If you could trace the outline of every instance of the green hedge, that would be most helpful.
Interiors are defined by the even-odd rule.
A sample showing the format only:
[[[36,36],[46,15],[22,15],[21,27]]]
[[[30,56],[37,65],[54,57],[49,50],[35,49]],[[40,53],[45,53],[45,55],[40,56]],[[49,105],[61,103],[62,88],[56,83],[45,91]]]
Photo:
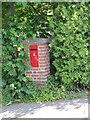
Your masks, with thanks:
[[[51,46],[51,51],[53,59],[53,64],[56,69],[55,74],[55,79],[58,79],[63,86],[68,89],[74,89],[81,87],[81,88],[85,87],[89,88],[90,86],[89,81],[87,78],[87,69],[88,71],[87,64],[88,50],[89,42],[88,44],[89,38],[89,33],[88,28],[89,22],[88,17],[89,11],[89,7],[88,3],[61,3],[60,2],[55,10],[54,18],[53,16],[51,23],[50,21],[50,25],[54,32],[54,35],[52,39]]]

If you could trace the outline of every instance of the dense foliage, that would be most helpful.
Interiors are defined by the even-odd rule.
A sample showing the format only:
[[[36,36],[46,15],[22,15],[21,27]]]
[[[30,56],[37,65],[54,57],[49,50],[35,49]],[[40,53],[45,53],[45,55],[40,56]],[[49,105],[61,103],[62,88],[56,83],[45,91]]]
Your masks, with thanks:
[[[88,29],[89,21],[88,22],[89,7],[88,3],[35,3],[27,2],[29,3],[11,2],[5,3],[3,2],[2,6],[3,12],[2,16],[3,22],[2,28],[3,46],[3,68],[2,73],[3,81],[2,79],[3,91],[3,98],[7,103],[11,100],[19,99],[23,100],[26,99],[29,101],[47,100],[58,99],[64,96],[64,92],[67,90],[77,90],[79,87],[82,88],[84,87],[89,88],[88,84],[90,84],[89,79],[87,79],[87,60],[89,59],[88,55],[89,43],[89,33]],[[51,66],[51,73],[52,75],[44,87],[37,87],[37,83],[33,83],[31,79],[27,76],[25,74],[25,70],[30,68],[26,65],[27,55],[22,44],[22,40],[26,39],[27,38],[35,38],[37,37],[51,37],[52,39],[50,46]]]
[[[85,85],[87,88],[90,87],[90,81],[88,80],[87,79],[87,70],[88,70],[87,66],[87,62],[89,42],[89,32],[88,28],[89,24],[89,15],[88,17],[89,11],[89,7],[88,3],[71,3],[65,4],[67,3],[61,3],[63,4],[58,4],[57,8],[55,10],[55,15],[52,20],[51,24],[50,24],[54,32],[53,40],[52,41],[51,45],[52,55],[54,59],[53,61],[53,65],[54,65],[56,69],[55,74],[55,78],[61,82],[59,83],[65,87],[65,88],[70,89],[75,89],[79,87],[83,88]]]
[[[8,103],[10,100],[17,99],[22,99],[28,95],[30,96],[34,95],[34,92],[32,93],[33,83],[31,82],[31,78],[30,78],[27,76],[25,76],[25,70],[27,69],[31,69],[26,65],[27,57],[27,52],[24,51],[24,47],[22,44],[22,40],[23,40],[29,37],[29,38],[42,37],[48,37],[45,35],[48,35],[49,23],[47,17],[47,12],[51,6],[47,3],[42,3],[44,4],[38,3],[19,3],[9,2],[7,3],[3,3],[2,6],[3,11],[2,18],[3,22],[2,27],[2,33],[3,41],[2,39],[3,47],[3,59],[2,74],[3,72],[2,79],[3,77],[2,83],[4,92],[3,93],[3,100],[5,97],[5,99]],[[34,91],[34,88],[33,90]],[[37,94],[37,91],[36,92]],[[34,98],[35,100],[35,97]]]

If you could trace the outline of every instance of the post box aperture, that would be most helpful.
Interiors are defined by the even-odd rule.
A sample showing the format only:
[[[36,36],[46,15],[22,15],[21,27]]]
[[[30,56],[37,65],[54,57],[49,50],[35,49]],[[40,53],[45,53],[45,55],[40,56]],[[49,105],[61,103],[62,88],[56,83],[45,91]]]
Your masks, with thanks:
[[[38,67],[38,45],[30,45],[29,47],[30,59],[30,65],[33,67]]]

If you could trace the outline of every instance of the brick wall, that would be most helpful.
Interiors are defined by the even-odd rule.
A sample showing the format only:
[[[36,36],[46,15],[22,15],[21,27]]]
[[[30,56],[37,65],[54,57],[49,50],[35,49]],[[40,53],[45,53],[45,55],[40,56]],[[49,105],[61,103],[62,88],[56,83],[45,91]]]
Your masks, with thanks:
[[[30,75],[30,77],[34,80],[32,81],[37,81],[41,83],[45,82],[48,78],[50,73],[50,63],[49,48],[48,43],[43,43],[45,44],[38,44],[38,65],[40,66],[36,67],[31,67],[31,69],[27,71],[26,70],[26,74]],[[30,57],[29,53],[30,54],[28,49],[28,58],[29,57]],[[29,64],[31,62],[29,61],[28,61]],[[28,59],[30,60],[30,58]]]

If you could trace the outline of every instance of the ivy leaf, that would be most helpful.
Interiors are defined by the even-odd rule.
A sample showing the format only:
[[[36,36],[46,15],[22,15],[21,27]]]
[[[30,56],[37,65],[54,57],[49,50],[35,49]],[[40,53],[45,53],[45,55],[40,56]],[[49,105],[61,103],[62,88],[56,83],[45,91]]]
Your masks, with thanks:
[[[7,73],[11,76],[16,76],[17,74],[15,69],[13,69],[15,68],[12,69]]]
[[[24,56],[24,51],[20,51],[19,55],[22,56]]]
[[[31,93],[29,89],[25,90],[25,91],[29,96],[30,94]]]

